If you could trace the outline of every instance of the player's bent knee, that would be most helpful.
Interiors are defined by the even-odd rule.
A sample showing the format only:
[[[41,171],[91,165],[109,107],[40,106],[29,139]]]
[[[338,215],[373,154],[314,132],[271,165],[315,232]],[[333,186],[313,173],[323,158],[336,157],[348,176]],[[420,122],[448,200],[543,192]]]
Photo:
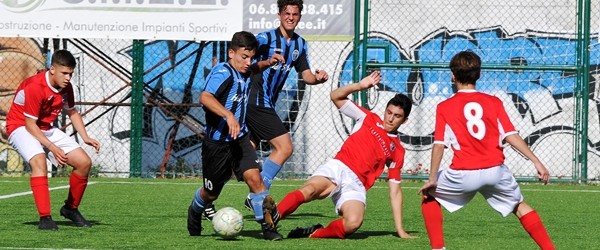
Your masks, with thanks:
[[[279,154],[288,156],[291,155],[294,149],[291,139],[289,135],[290,134],[285,134],[271,140],[270,143],[273,145],[275,149]]]
[[[83,157],[79,159],[78,159],[75,161],[73,161],[69,160],[68,164],[72,166],[73,168],[78,170],[81,171],[88,171],[91,169],[92,163],[91,159],[88,157]]]
[[[243,174],[244,180],[249,188],[251,192],[258,192],[265,191],[260,189],[266,189],[261,176],[259,172],[256,170],[255,172],[252,168],[251,170],[248,170]]]
[[[289,147],[285,148],[285,149],[282,154],[285,156],[287,156],[289,158],[292,154],[294,149],[293,146],[290,145]]]
[[[314,200],[318,198],[318,193],[315,186],[311,185],[306,185],[300,188],[300,191],[306,198],[305,202],[308,202]]]
[[[46,175],[47,173],[47,168],[46,155],[44,154],[38,154],[34,156],[29,160],[29,164],[32,170],[32,176],[39,176]]]
[[[82,149],[78,148],[74,150],[66,154],[67,158],[68,158],[67,163],[69,165],[79,170],[91,169],[92,161],[88,154]]]
[[[514,208],[513,213],[514,214],[519,218],[520,218],[526,214],[530,213],[530,212],[535,210],[524,201],[522,201]]]
[[[279,144],[281,145],[275,146],[275,148],[273,151],[274,154],[277,154],[287,159],[293,152],[293,147],[291,144],[287,145],[283,145]]]
[[[47,163],[45,154],[35,154],[29,161],[29,165],[30,163],[31,167],[43,167],[45,168]]]
[[[346,235],[348,235],[352,234],[358,230],[362,224],[363,223],[350,223],[348,226],[344,225],[344,230],[346,230]]]
[[[259,183],[262,179],[260,173],[257,171],[248,170],[243,174],[244,180],[248,183]]]
[[[363,221],[362,220],[354,219],[350,219],[346,220],[345,218],[344,223],[344,227],[346,235],[348,235],[352,234],[358,230],[361,226]]]
[[[203,192],[201,192],[201,198],[206,202],[213,201],[219,198],[219,193],[214,193],[206,191],[204,191],[206,189],[203,189]]]

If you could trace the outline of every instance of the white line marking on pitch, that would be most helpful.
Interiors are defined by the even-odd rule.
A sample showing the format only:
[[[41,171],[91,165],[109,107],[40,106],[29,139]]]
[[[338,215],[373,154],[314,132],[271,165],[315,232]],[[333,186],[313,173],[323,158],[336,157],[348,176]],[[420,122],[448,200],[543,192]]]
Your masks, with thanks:
[[[63,250],[76,250],[78,249],[68,248],[37,248],[19,247],[0,247],[0,249],[8,249],[29,250]]]
[[[19,247],[0,247],[0,249],[8,249],[29,250],[63,250],[77,250],[79,249],[67,248],[37,248]]]
[[[28,195],[32,194],[32,191],[28,191],[26,192],[17,193],[6,195],[4,195],[0,196],[0,199],[4,199],[16,197]],[[50,191],[55,190],[69,188],[69,185],[65,185],[67,186],[61,186],[49,188]],[[96,184],[98,182],[89,182],[88,185]]]
[[[97,182],[100,184],[104,183],[109,184],[136,184],[159,185],[201,185],[202,181],[191,183],[193,182],[144,182],[116,181],[109,181],[105,182]],[[575,192],[596,193],[600,193],[600,190],[578,190],[556,189],[542,189],[540,188],[528,189],[522,186],[521,187],[521,191],[545,192]],[[301,187],[302,183],[296,185],[288,184],[274,184],[271,186],[290,187]],[[243,186],[247,185],[244,183],[238,183],[230,182],[226,185]],[[387,186],[374,186],[371,188],[382,189],[387,189]],[[418,189],[421,187],[407,187],[403,186],[402,189]]]
[[[158,182],[136,181],[101,181],[97,182],[91,182],[88,184],[134,184],[157,185],[201,185],[202,181],[194,182]],[[529,189],[521,185],[521,191],[544,192],[571,192],[578,193],[576,192],[589,193],[600,193],[600,190],[581,190],[559,189],[549,189],[537,188]],[[26,192],[22,193],[0,196],[0,200],[1,199],[31,194],[31,192]],[[296,185],[290,184],[273,184],[273,186],[288,187],[301,187],[302,183]],[[238,183],[230,182],[226,185],[245,186],[245,183]],[[371,188],[382,189],[389,188],[386,186],[374,186]],[[409,187],[403,186],[402,189],[418,189],[421,187]],[[66,188],[69,186],[62,186],[60,187],[55,187],[54,189]],[[0,181],[1,182],[23,182],[21,181]]]

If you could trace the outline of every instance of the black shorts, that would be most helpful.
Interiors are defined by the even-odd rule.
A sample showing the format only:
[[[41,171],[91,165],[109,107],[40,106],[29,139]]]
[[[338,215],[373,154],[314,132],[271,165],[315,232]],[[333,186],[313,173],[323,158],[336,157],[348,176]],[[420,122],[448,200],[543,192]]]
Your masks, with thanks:
[[[270,108],[259,107],[255,105],[248,105],[247,109],[246,122],[250,130],[253,142],[257,145],[262,140],[270,141],[272,139],[287,133],[289,131],[285,128],[283,123],[277,114],[274,109]]]
[[[202,144],[202,169],[203,173],[204,187],[209,193],[218,195],[227,181],[232,177],[234,173],[238,181],[243,181],[243,174],[246,170],[253,169],[260,169],[256,152],[250,142],[249,136],[245,136],[234,141],[228,142],[215,141],[205,138]]]

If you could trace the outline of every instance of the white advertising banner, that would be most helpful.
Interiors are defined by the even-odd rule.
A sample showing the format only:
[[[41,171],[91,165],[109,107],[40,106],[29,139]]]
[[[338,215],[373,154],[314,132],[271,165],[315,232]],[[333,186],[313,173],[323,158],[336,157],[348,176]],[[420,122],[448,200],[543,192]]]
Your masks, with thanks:
[[[243,0],[237,0],[0,0],[0,34],[4,37],[36,37],[59,38],[90,38],[135,39],[186,40],[230,40],[233,33],[242,30],[243,24]]]
[[[353,0],[304,0],[301,19],[297,26],[295,31],[305,38],[312,40],[326,40],[330,41],[339,40],[351,40],[354,36],[354,18],[355,4]],[[244,11],[244,30],[252,32],[256,34],[263,31],[273,29],[279,26],[280,22],[278,15],[278,8],[276,0],[245,0]]]

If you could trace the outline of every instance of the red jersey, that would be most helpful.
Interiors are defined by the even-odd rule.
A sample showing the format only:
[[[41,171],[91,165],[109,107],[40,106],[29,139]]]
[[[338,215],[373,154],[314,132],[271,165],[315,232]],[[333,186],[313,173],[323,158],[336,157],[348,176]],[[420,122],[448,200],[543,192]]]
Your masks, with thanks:
[[[517,133],[506,112],[502,102],[499,98],[473,90],[461,90],[448,99],[438,104],[436,112],[436,120],[434,138],[434,143],[453,147],[454,154],[450,168],[458,170],[470,170],[483,169],[501,165],[504,161],[502,141],[506,136]]]
[[[352,132],[343,144],[340,150],[334,158],[341,161],[355,173],[363,184],[366,190],[373,186],[374,182],[383,172],[385,165],[388,165],[388,179],[393,180],[400,181],[400,171],[404,162],[405,149],[401,145],[397,134],[389,134],[383,128],[383,122],[379,116],[361,107],[348,100],[340,109],[342,113],[354,119],[356,123]]]
[[[57,89],[51,86],[49,82],[49,72],[45,71],[37,74],[24,80],[19,86],[16,93],[6,119],[7,119],[6,127],[8,137],[16,129],[25,125],[25,116],[37,120],[36,124],[43,130],[48,130],[52,128],[52,124],[63,109],[74,109],[74,98],[72,86],[70,84],[66,87],[62,89]]]

